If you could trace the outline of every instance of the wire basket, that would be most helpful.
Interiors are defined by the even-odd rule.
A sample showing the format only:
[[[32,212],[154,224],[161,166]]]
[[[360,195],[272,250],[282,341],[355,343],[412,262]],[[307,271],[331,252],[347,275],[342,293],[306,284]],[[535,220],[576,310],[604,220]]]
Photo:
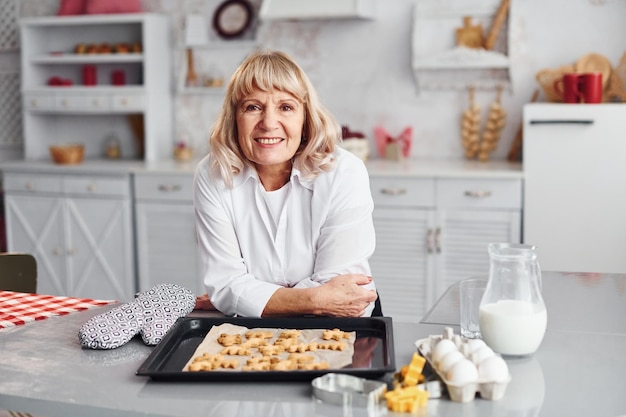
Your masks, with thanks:
[[[549,102],[563,102],[563,96],[555,88],[555,82],[562,78],[565,73],[571,73],[575,72],[573,65],[567,65],[554,69],[544,69],[537,72],[536,79],[540,86],[544,94]]]

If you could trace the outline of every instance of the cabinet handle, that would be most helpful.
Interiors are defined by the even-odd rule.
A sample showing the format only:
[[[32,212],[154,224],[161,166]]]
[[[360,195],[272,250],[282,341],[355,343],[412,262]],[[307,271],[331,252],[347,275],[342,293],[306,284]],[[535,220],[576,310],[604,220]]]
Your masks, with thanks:
[[[439,227],[438,226],[435,230],[434,236],[435,248],[435,252],[437,253],[441,253],[441,228]]]
[[[434,250],[433,237],[433,233],[434,233],[433,229],[428,229],[427,233],[426,242],[427,249],[427,253],[432,254]]]
[[[33,190],[35,188],[34,183],[29,181],[25,184],[25,188],[28,190]]]
[[[128,99],[124,98],[122,98],[121,101],[122,106],[127,106],[128,102]]]
[[[473,190],[468,190],[463,194],[467,197],[474,198],[486,198],[491,196],[492,195],[491,191],[485,190],[481,190],[475,191],[477,190],[471,191]]]
[[[100,100],[98,99],[93,99],[93,103],[95,107],[99,107],[100,105]]]
[[[63,255],[63,251],[62,249],[57,247],[53,250],[53,254],[57,256],[61,256]]]
[[[67,107],[68,104],[68,100],[66,99],[62,99],[61,102],[62,105],[66,107]]]
[[[31,104],[33,108],[38,108],[39,106],[39,100],[35,99],[33,99],[32,101],[31,99]]]
[[[164,192],[173,192],[180,191],[182,187],[180,185],[176,184],[162,184],[158,186],[158,190]]]
[[[575,119],[567,120],[553,119],[549,119],[547,120],[530,120],[529,124],[533,125],[542,124],[582,124],[589,125],[594,123],[594,120],[584,119]]]
[[[76,250],[75,248],[70,248],[67,250],[67,254],[71,256],[75,255],[77,251]]]
[[[394,196],[406,194],[407,190],[404,188],[384,188],[380,190],[381,193],[387,195]]]
[[[87,190],[90,192],[92,192],[96,191],[96,184],[92,183],[91,183],[87,186]]]

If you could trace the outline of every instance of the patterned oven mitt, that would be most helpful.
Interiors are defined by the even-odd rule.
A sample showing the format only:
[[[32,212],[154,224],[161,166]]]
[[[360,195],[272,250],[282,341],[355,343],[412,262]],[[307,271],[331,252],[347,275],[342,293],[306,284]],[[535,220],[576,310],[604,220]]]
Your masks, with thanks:
[[[195,306],[196,297],[191,291],[183,287],[173,284],[161,284],[137,296],[136,301],[143,309],[144,323],[140,331],[142,339],[146,345],[154,345],[158,344],[179,317],[185,316],[191,312]]]
[[[82,347],[94,349],[113,349],[128,343],[136,334],[141,334],[142,339],[146,345],[157,345],[179,317],[186,316],[194,309],[196,296],[189,290],[176,284],[160,284],[145,292],[139,293],[134,301],[119,306],[99,315],[93,317],[80,327],[78,334]]]

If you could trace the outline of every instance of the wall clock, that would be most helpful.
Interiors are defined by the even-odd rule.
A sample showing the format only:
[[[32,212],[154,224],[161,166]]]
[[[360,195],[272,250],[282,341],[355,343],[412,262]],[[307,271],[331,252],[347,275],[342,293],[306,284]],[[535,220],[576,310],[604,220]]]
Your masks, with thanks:
[[[245,0],[227,0],[220,4],[213,16],[213,25],[219,36],[225,39],[231,39],[241,36],[252,23],[253,11],[249,2]]]

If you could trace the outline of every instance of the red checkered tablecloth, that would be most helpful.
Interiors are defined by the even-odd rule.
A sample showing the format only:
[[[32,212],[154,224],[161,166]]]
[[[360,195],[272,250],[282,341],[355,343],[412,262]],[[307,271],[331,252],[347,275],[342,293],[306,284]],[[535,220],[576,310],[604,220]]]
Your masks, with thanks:
[[[115,300],[99,300],[80,298],[35,294],[6,291],[0,291],[0,329],[10,327],[44,319],[52,316],[63,315],[96,307],[105,305],[116,302]]]

